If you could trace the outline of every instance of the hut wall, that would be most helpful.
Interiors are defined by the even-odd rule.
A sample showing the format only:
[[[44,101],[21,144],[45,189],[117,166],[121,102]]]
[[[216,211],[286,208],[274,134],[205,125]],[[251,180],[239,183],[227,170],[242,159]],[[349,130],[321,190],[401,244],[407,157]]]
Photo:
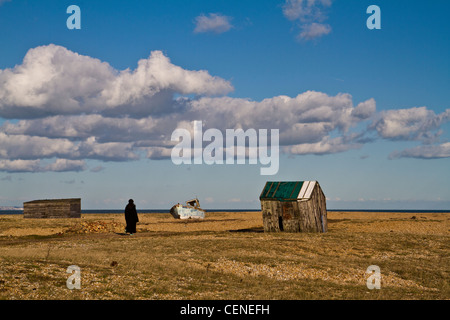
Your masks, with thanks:
[[[263,218],[264,230],[267,232],[277,232],[281,231],[279,227],[279,217],[277,207],[277,201],[263,200],[261,203]]]
[[[300,213],[298,212],[298,208],[295,201],[284,202],[273,200],[263,200],[261,202],[263,218],[264,230],[267,232],[279,232],[283,231],[290,232],[300,232],[300,222],[299,224]]]
[[[301,225],[300,230],[303,232],[327,232],[327,220],[326,199],[323,193],[320,188],[316,186],[313,191],[311,197],[308,201],[301,201],[297,202],[299,212],[301,212]]]
[[[24,203],[24,209],[23,213],[25,218],[81,218],[81,199],[58,199],[56,200],[39,200],[27,202]]]

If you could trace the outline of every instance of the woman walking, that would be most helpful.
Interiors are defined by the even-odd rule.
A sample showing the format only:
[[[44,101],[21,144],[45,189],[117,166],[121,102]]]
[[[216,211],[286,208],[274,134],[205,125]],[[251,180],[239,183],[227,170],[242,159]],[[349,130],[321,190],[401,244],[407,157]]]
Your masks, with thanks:
[[[139,222],[136,207],[134,203],[133,199],[130,199],[125,209],[125,213],[126,227],[125,232],[130,234],[131,235],[136,232],[136,223]]]

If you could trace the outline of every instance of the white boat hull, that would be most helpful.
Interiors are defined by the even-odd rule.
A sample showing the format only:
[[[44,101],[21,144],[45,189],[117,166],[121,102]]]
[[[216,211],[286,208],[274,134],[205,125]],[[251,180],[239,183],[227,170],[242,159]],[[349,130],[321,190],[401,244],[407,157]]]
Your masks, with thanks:
[[[197,209],[192,207],[183,206],[179,204],[174,206],[173,206],[170,211],[171,215],[176,219],[183,219],[181,220],[188,219],[204,219],[205,217],[205,211],[201,209]]]

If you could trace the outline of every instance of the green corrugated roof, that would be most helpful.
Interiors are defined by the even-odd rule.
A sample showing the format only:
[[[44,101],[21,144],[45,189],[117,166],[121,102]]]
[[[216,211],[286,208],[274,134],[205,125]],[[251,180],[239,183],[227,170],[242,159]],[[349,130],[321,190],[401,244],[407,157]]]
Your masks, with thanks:
[[[282,201],[296,200],[303,185],[304,181],[292,181],[290,182],[267,182],[260,196],[260,200],[267,199]]]

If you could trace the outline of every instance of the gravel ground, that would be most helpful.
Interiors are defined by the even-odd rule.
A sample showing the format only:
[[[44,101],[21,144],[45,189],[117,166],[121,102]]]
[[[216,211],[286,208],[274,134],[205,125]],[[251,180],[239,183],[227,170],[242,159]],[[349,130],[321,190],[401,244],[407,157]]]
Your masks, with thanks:
[[[316,290],[323,290],[328,286],[341,288],[342,293],[332,292],[339,297],[358,297],[367,280],[366,268],[373,263],[382,266],[381,285],[386,298],[398,297],[428,299],[449,299],[449,266],[450,214],[434,213],[419,214],[403,213],[328,212],[329,232],[325,234],[304,234],[262,233],[262,218],[260,212],[238,213],[208,213],[205,220],[182,221],[173,219],[169,214],[141,214],[136,235],[125,236],[123,214],[83,215],[81,219],[24,219],[20,216],[0,216],[0,299],[204,299],[262,299],[273,296],[288,297],[293,295],[292,288],[321,282],[321,287]],[[70,274],[65,271],[71,264],[80,264],[82,275],[82,290],[68,290],[66,281]],[[298,293],[300,297],[322,297],[319,291],[315,293],[314,284],[309,293]],[[130,254],[139,258],[129,259]]]

